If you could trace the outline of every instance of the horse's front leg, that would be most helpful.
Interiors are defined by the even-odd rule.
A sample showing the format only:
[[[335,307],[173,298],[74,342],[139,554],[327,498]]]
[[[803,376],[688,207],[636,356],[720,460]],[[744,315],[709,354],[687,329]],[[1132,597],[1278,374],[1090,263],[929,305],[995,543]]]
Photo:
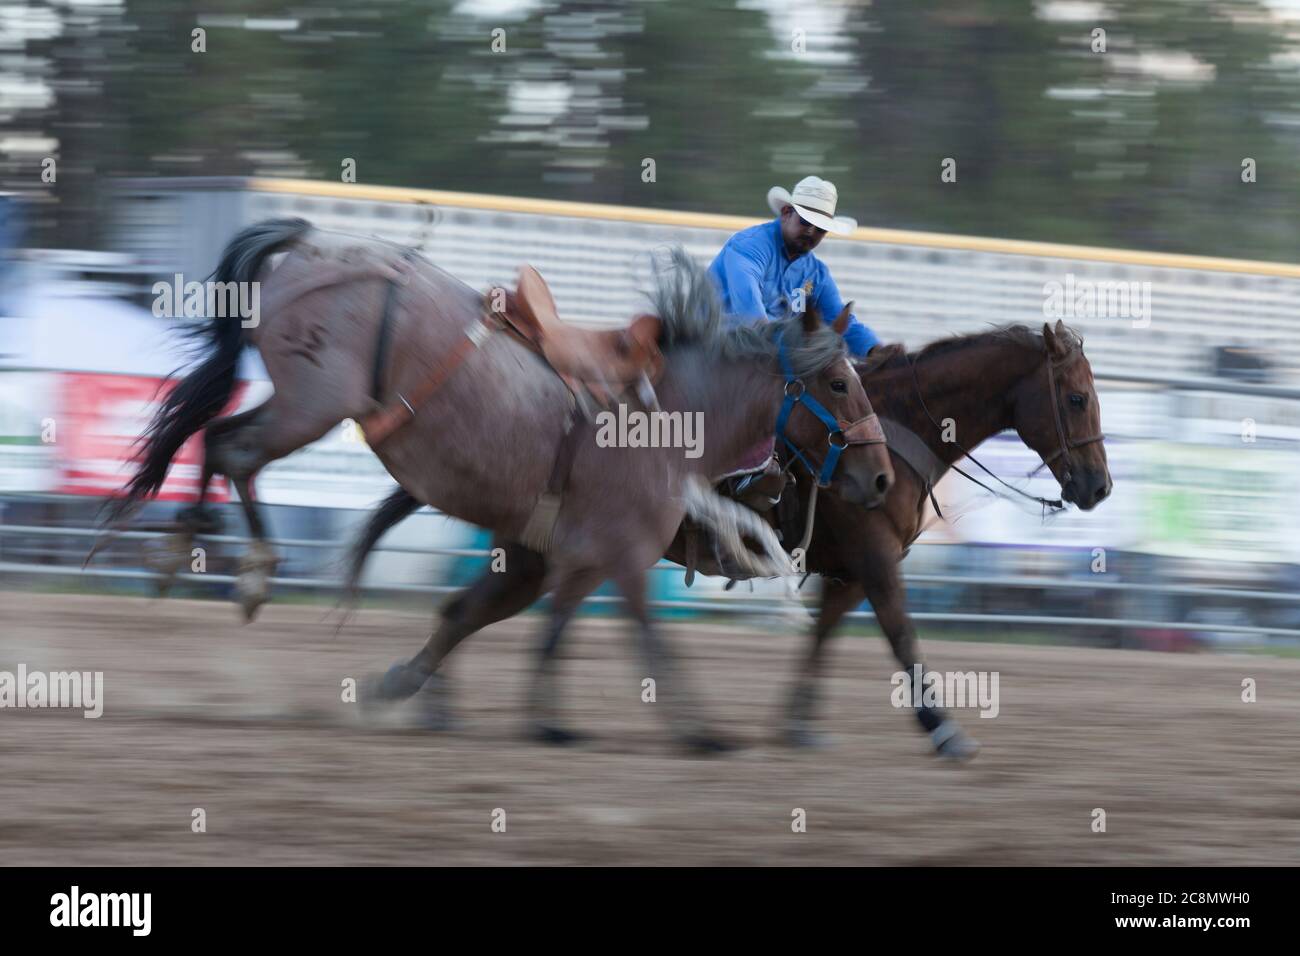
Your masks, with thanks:
[[[721,753],[735,748],[707,729],[699,713],[695,697],[669,646],[650,620],[646,596],[646,571],[626,571],[614,579],[623,597],[627,611],[634,623],[636,642],[645,663],[646,677],[652,680],[656,704],[661,707],[676,741],[688,751],[699,754]]]
[[[886,568],[878,565],[870,569],[864,584],[864,589],[906,679],[907,700],[913,700],[912,675],[919,674],[924,678],[925,666],[921,658],[914,624],[906,611],[904,585],[896,562]],[[922,729],[928,733],[938,755],[952,760],[966,760],[975,756],[980,748],[978,742],[967,735],[953,718],[940,708],[922,703],[915,712]]]
[[[421,692],[421,723],[429,730],[448,730],[457,724],[450,704],[450,684],[440,670],[446,657],[464,640],[487,626],[514,616],[536,601],[541,594],[546,568],[543,556],[515,543],[494,537],[492,545],[504,548],[504,560],[499,571],[493,566],[485,568],[475,582],[457,594],[442,607],[438,627],[423,649],[411,659],[393,665],[382,677],[370,683],[367,701],[376,704],[394,704]]]
[[[565,745],[580,741],[583,735],[564,728],[559,719],[559,697],[556,685],[558,661],[558,650],[566,628],[585,597],[598,586],[603,576],[601,572],[587,569],[558,574],[551,600],[551,613],[546,625],[538,657],[528,701],[530,733],[534,738],[549,744]]]

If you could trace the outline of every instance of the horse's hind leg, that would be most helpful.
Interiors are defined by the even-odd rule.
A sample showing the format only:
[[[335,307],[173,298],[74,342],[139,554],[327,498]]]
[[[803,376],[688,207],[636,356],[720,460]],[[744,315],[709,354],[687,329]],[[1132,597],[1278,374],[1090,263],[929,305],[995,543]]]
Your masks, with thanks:
[[[210,460],[206,456],[199,485],[199,496],[195,503],[179,510],[175,517],[177,528],[164,537],[157,549],[145,553],[146,564],[160,574],[157,584],[158,596],[165,596],[170,590],[178,573],[188,564],[192,566],[194,542],[195,535],[220,533],[221,523],[219,515],[205,503],[214,473]]]
[[[269,582],[278,561],[266,538],[264,522],[252,493],[251,479],[261,462],[258,452],[258,419],[265,411],[269,402],[256,408],[212,422],[204,432],[204,460],[205,478],[209,479],[216,474],[223,474],[229,479],[244,512],[253,542],[248,551],[240,558],[236,583],[236,593],[247,621],[253,620],[258,610],[269,598]]]
[[[372,702],[393,703],[408,698],[422,690],[422,722],[431,729],[446,729],[453,723],[446,677],[438,673],[445,659],[460,642],[485,627],[513,616],[528,607],[541,595],[545,574],[545,561],[541,555],[515,543],[494,539],[493,546],[505,550],[502,570],[485,569],[478,579],[443,606],[439,625],[423,649],[409,661],[396,664],[373,685],[368,696]]]
[[[651,621],[646,598],[646,571],[624,572],[615,578],[629,615],[634,621],[636,642],[646,665],[646,677],[652,680],[656,702],[661,705],[675,739],[690,751],[701,753],[718,753],[734,748],[706,729],[698,714],[694,696],[667,643]]]
[[[277,395],[255,408],[211,423],[205,431],[205,474],[225,474],[236,491],[254,543],[240,560],[236,590],[247,621],[253,620],[260,606],[268,600],[270,580],[279,560],[267,539],[265,523],[253,491],[252,478],[262,467],[321,437],[342,418],[322,412],[292,416],[285,413],[285,406]]]

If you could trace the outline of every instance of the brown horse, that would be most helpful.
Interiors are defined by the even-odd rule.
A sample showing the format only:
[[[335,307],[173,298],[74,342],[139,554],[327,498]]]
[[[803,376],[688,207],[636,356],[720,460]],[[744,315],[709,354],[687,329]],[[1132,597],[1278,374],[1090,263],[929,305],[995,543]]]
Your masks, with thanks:
[[[790,699],[786,735],[796,745],[817,742],[812,729],[817,681],[825,662],[827,640],[846,613],[868,599],[904,674],[925,673],[914,624],[907,612],[901,562],[923,527],[926,503],[935,482],[992,435],[1011,429],[1047,464],[1060,485],[1063,499],[1089,511],[1108,496],[1112,487],[1101,430],[1100,407],[1081,339],[1059,322],[1036,333],[1021,325],[940,340],[911,355],[897,345],[878,350],[859,369],[864,388],[880,410],[899,477],[884,506],[869,514],[849,510],[831,494],[817,500],[816,531],[806,555],[807,569],[822,574],[824,586],[813,638]],[[915,715],[940,755],[965,760],[979,748],[942,709],[921,704]],[[806,486],[800,490],[803,503],[810,497]]]
[[[829,442],[824,454],[840,461],[831,483],[845,499],[867,509],[881,503],[893,479],[884,443],[868,443],[875,418],[846,356],[842,334],[848,310],[832,326],[813,316],[795,316],[762,330],[724,328],[716,296],[705,273],[679,249],[654,291],[665,367],[658,389],[661,406],[655,424],[683,423],[688,414],[701,422],[698,447],[685,450],[662,441],[643,447],[626,435],[612,441],[571,414],[573,397],[557,372],[514,336],[482,331],[483,297],[422,258],[376,241],[318,232],[300,220],[261,223],[234,237],[216,273],[219,282],[259,282],[264,314],[247,341],[258,347],[276,391],[256,409],[207,423],[230,399],[237,356],[246,342],[238,319],[213,319],[210,357],[172,391],[146,437],[138,472],[115,509],[119,514],[159,488],[175,450],[205,424],[205,479],[219,471],[232,478],[258,546],[265,547],[264,527],[251,496],[251,478],[260,467],[319,437],[344,418],[364,419],[377,411],[372,379],[387,378],[383,391],[400,397],[419,394],[432,373],[441,383],[375,451],[394,478],[421,501],[508,538],[545,540],[545,590],[553,591],[553,611],[534,689],[533,712],[542,735],[564,736],[551,719],[553,650],[580,601],[605,580],[614,580],[637,624],[637,639],[665,696],[682,702],[664,709],[680,739],[703,747],[712,744],[684,706],[687,696],[646,610],[645,573],[660,557],[691,505],[698,517],[717,518],[716,497],[699,493],[697,477],[725,468],[770,431],[787,390],[813,397],[838,422],[832,430],[810,414],[790,417],[789,439],[808,447]],[[391,698],[415,692],[426,677],[418,666],[397,666],[387,674],[379,690]],[[391,315],[393,364],[382,377],[374,360],[386,312]],[[507,557],[507,575],[532,564],[534,557],[517,551]],[[549,495],[558,505],[535,530]],[[571,458],[556,488],[557,460]],[[268,260],[277,251],[287,255],[273,266]]]
[[[816,687],[826,659],[827,640],[846,613],[868,599],[902,670],[910,678],[922,664],[914,625],[906,610],[901,561],[920,532],[931,488],[956,462],[994,434],[1011,429],[1041,457],[1061,485],[1063,498],[1089,511],[1109,495],[1111,484],[1100,429],[1100,412],[1091,370],[1078,337],[1059,322],[1036,333],[1021,325],[938,341],[911,355],[897,345],[880,348],[857,370],[889,436],[897,479],[882,508],[863,512],[830,493],[816,497],[815,530],[806,553],[806,570],[821,574],[826,581],[811,644],[789,700],[785,736],[795,746],[817,743],[813,727]],[[538,557],[531,565],[521,562],[510,576],[486,574],[446,604],[432,647],[441,648],[429,661],[433,667],[450,648],[476,630],[521,611],[537,598],[544,562]],[[957,759],[971,758],[979,748],[942,709],[921,704],[915,714],[940,756]],[[359,572],[364,557],[387,529],[420,505],[400,488],[376,511],[353,549],[353,579]],[[798,482],[798,501],[806,510],[815,484],[806,480]],[[683,563],[684,540],[679,534],[666,557]],[[435,705],[447,720],[445,701]],[[787,543],[799,537],[787,532]]]

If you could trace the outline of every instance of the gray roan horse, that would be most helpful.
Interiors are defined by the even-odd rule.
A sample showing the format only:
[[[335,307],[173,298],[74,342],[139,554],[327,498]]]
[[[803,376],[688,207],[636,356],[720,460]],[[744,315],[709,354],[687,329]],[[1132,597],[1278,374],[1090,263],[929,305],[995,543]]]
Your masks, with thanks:
[[[260,282],[262,318],[246,337],[238,317],[211,319],[208,357],[167,396],[144,439],[138,471],[109,512],[113,526],[162,484],[170,461],[186,438],[205,427],[204,489],[214,473],[227,474],[238,493],[255,539],[250,573],[264,581],[275,561],[251,492],[251,478],[261,467],[320,437],[344,418],[375,421],[386,396],[396,396],[411,414],[373,448],[393,477],[422,503],[511,539],[544,541],[546,573],[538,588],[553,593],[553,606],[531,699],[534,728],[545,739],[566,737],[553,718],[554,649],[580,601],[605,580],[613,580],[637,625],[636,634],[677,739],[695,748],[717,746],[691,713],[687,691],[646,611],[645,574],[667,547],[692,501],[701,502],[700,477],[720,472],[771,431],[786,393],[812,397],[838,424],[833,429],[813,414],[793,414],[786,433],[791,441],[839,463],[830,484],[843,499],[865,509],[881,504],[894,476],[879,430],[841,338],[848,310],[832,326],[809,314],[756,329],[724,329],[709,279],[681,250],[674,252],[674,268],[661,274],[655,295],[664,365],[658,391],[663,416],[700,413],[708,431],[697,459],[677,447],[601,447],[589,423],[572,415],[574,397],[558,374],[513,335],[490,332],[482,295],[417,255],[385,243],[316,230],[302,220],[274,220],[248,227],[230,242],[214,275],[218,283]],[[248,343],[258,348],[276,391],[265,405],[211,422],[230,400],[238,355]],[[381,697],[409,696],[429,677],[421,658],[390,670],[376,690]],[[564,448],[571,450],[560,502],[539,536],[535,527]],[[541,555],[515,547],[507,557],[507,576],[541,562]],[[375,357],[391,317],[391,361],[384,376]],[[692,514],[719,518],[706,502]]]
[[[1061,486],[1063,499],[1089,511],[1108,496],[1112,486],[1103,444],[1099,404],[1081,339],[1059,322],[1038,332],[1016,325],[940,340],[911,355],[897,345],[879,347],[857,371],[886,431],[897,477],[883,507],[866,512],[829,493],[816,497],[815,532],[807,549],[805,569],[824,577],[821,604],[808,653],[800,669],[786,711],[784,737],[795,746],[810,746],[821,740],[814,727],[817,681],[825,666],[828,639],[846,613],[868,599],[899,663],[909,680],[922,663],[914,624],[906,611],[901,561],[923,528],[926,503],[935,482],[990,436],[1011,429],[1041,457]],[[444,606],[441,625],[427,652],[430,667],[463,638],[528,606],[539,595],[543,562],[515,564],[508,575],[486,573]],[[940,756],[961,760],[974,756],[979,747],[943,709],[922,703],[914,714]],[[365,556],[386,530],[419,507],[417,500],[399,488],[376,510],[353,548],[353,577],[358,574]],[[801,539],[813,482],[799,482],[793,520],[783,523],[787,543]],[[684,564],[685,544],[680,534],[665,556]],[[718,574],[718,568],[701,564],[700,571]],[[953,433],[945,435],[944,422],[951,422]]]

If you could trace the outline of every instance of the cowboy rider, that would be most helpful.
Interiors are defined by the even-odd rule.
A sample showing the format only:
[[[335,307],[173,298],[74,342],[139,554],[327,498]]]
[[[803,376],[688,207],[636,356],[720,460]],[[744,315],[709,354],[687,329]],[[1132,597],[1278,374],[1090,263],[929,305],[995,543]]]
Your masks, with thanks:
[[[800,312],[813,305],[828,323],[835,319],[843,307],[842,299],[826,265],[812,253],[829,231],[839,235],[852,233],[858,224],[850,217],[836,216],[837,192],[835,185],[812,175],[801,180],[791,193],[778,185],[770,190],[766,199],[778,218],[733,234],[715,258],[708,270],[718,288],[725,313],[735,321],[754,322],[780,319],[790,311]],[[862,359],[879,341],[872,330],[851,316],[845,337],[851,355]]]
[[[829,231],[838,235],[852,234],[858,224],[850,217],[836,216],[837,190],[833,183],[810,175],[797,183],[792,192],[777,185],[768,191],[767,201],[777,218],[733,234],[715,258],[708,270],[720,294],[723,310],[730,321],[754,323],[780,319],[791,311],[799,312],[814,306],[826,322],[833,322],[843,308],[842,298],[827,266],[812,253]],[[775,462],[773,438],[751,451],[735,470],[722,477],[733,480],[731,493],[755,508],[771,507],[785,483]],[[874,332],[852,315],[844,335],[851,356],[863,358],[880,342]]]

